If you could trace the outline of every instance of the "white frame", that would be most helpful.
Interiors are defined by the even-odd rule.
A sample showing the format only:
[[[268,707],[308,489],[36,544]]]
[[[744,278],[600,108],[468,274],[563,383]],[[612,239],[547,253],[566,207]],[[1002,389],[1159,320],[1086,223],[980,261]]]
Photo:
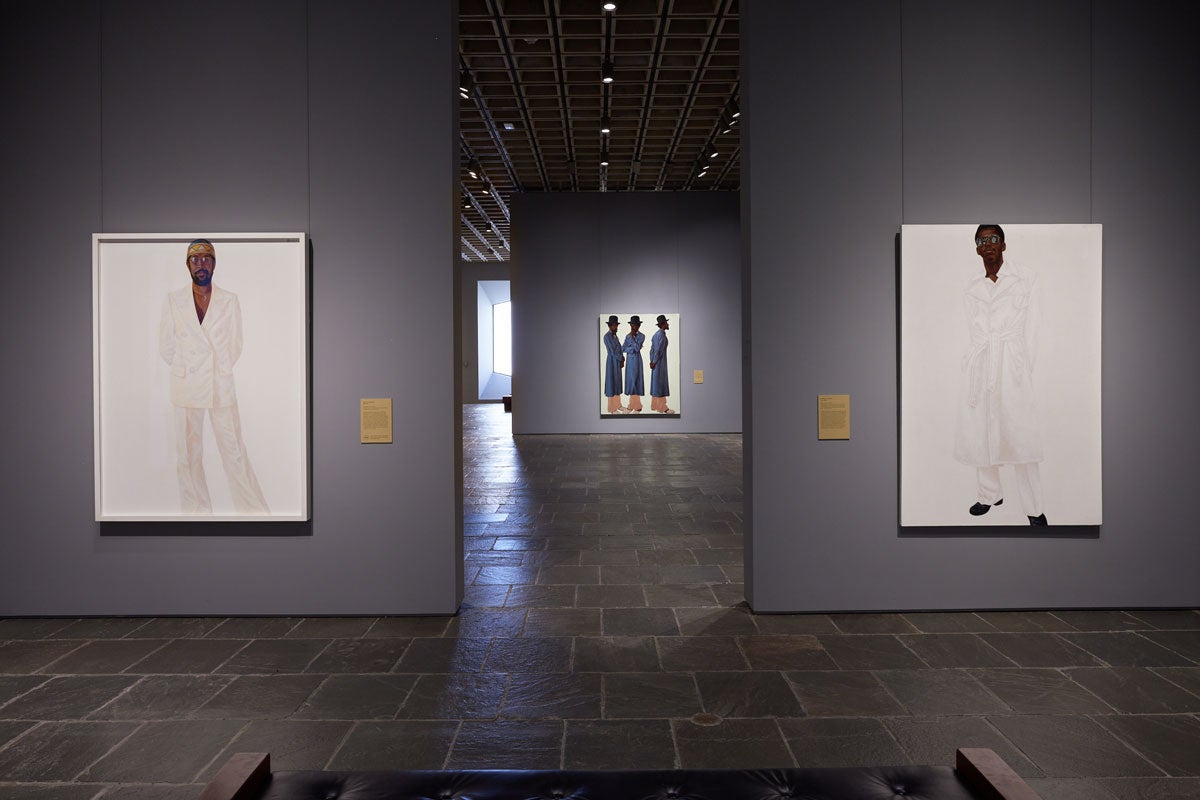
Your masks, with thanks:
[[[604,420],[621,419],[662,419],[673,420],[682,418],[681,348],[681,314],[677,312],[664,313],[670,324],[668,352],[668,380],[671,393],[668,399],[668,407],[674,406],[674,414],[667,415],[651,411],[650,383],[652,374],[649,363],[649,352],[653,335],[658,329],[656,321],[659,311],[649,313],[625,312],[605,312],[598,316],[597,340],[599,357],[598,366],[598,386],[600,418]],[[616,415],[607,413],[604,387],[607,353],[602,337],[607,330],[607,319],[614,313],[619,317],[618,337],[623,341],[630,328],[628,321],[635,314],[641,318],[640,332],[646,336],[642,355],[645,394],[642,399],[644,409],[641,413]]]
[[[270,522],[303,521],[310,519],[309,474],[309,301],[306,234],[302,232],[202,233],[96,233],[92,235],[95,517],[97,521],[143,521],[208,522],[241,521]],[[116,287],[136,287],[146,300],[166,282],[169,291],[187,286],[186,245],[196,238],[210,239],[217,251],[217,266],[213,285],[222,285],[230,276],[229,258],[222,262],[223,246],[259,252],[265,266],[261,274],[242,272],[242,281],[258,287],[273,276],[286,275],[288,294],[275,319],[263,313],[255,325],[269,326],[286,345],[266,354],[257,353],[258,361],[269,360],[286,378],[290,391],[271,395],[270,402],[280,409],[280,420],[270,424],[295,430],[291,433],[272,432],[273,439],[284,442],[291,462],[283,470],[272,470],[274,449],[246,447],[258,474],[270,473],[286,499],[277,511],[270,502],[271,513],[252,516],[217,507],[224,488],[212,492],[214,513],[165,512],[161,508],[142,511],[117,507],[138,501],[113,501],[110,492],[122,492],[116,480],[106,481],[103,472],[106,457],[112,458],[117,446],[106,451],[105,431],[126,430],[117,419],[128,410],[106,414],[105,393],[134,382],[128,373],[106,380],[105,370],[123,362],[136,363],[137,356],[106,353],[105,331],[119,344],[121,325],[106,322],[104,311],[124,321],[130,313],[136,320],[130,335],[139,341],[149,335],[146,319],[158,320],[161,304],[149,310],[144,302],[129,309],[113,307],[123,296]],[[243,367],[234,366],[240,405],[262,404],[268,380],[247,379]],[[237,290],[242,308],[261,306],[274,292]],[[154,245],[156,250],[123,251],[137,254],[124,264],[112,247],[131,244]],[[157,414],[158,404],[147,395],[126,391],[126,395]],[[144,467],[156,485],[165,481],[162,463]],[[161,389],[166,378],[142,374],[139,379]],[[224,474],[210,474],[209,487],[223,485]],[[154,269],[130,264],[153,257]],[[162,398],[163,418],[167,417],[168,395],[152,393]],[[135,276],[145,276],[154,288],[142,286]],[[158,430],[147,437],[162,439],[167,435]],[[247,341],[241,363],[254,345]],[[174,463],[167,463],[174,484]],[[153,421],[146,419],[145,427],[153,432]],[[205,423],[205,436],[209,436],[210,421]],[[156,272],[164,256],[163,273]]]

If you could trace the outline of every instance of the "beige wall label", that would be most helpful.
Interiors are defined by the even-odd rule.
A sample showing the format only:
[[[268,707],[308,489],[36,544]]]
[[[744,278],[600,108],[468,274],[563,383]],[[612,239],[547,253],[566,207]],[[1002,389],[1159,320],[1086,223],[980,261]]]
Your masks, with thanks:
[[[360,402],[360,423],[361,443],[392,443],[392,398],[363,398]]]
[[[694,384],[703,384],[704,380],[704,370],[693,370],[693,380]]]
[[[850,438],[850,395],[818,395],[818,440],[844,440]]]

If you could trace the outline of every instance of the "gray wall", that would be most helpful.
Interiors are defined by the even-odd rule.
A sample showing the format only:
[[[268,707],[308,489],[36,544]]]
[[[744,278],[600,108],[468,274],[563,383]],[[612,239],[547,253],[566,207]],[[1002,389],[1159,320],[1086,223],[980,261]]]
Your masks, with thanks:
[[[5,449],[0,483],[5,533],[0,538],[0,614],[260,614],[453,613],[461,596],[461,484],[454,337],[424,337],[419,348],[409,344],[414,332],[444,330],[454,299],[457,152],[455,4],[243,2],[189,2],[74,2],[5,4],[0,32],[0,105],[7,110],[0,141],[6,164],[0,225],[8,263],[0,303],[8,391],[4,393]],[[312,523],[94,523],[93,514],[90,233],[195,231],[308,231],[311,237]],[[392,445],[358,445],[358,398],[395,396],[399,408]]]
[[[1195,423],[1197,315],[1193,303],[1200,285],[1192,245],[1198,202],[1200,117],[1195,97],[1200,71],[1191,33],[1168,4],[1112,2],[795,2],[760,0],[743,6],[743,174],[744,262],[751,308],[747,413],[746,466],[749,523],[748,597],[757,611],[1129,606],[1193,606],[1200,603],[1200,541],[1190,510],[1200,429]],[[896,236],[902,223],[963,223],[983,220],[1104,224],[1104,526],[1038,534],[952,529],[933,535],[911,535],[898,529]],[[852,394],[853,440],[818,443],[812,409],[820,393]]]
[[[733,432],[741,430],[741,318],[738,199],[733,193],[534,193],[515,196],[512,203],[514,344],[513,429],[515,433],[656,433]],[[645,311],[651,309],[680,314],[678,337],[671,340],[680,361],[680,386],[671,389],[679,397],[680,419],[600,419],[599,314]],[[704,384],[692,384],[692,371],[704,369]],[[653,333],[653,318],[642,332]]]

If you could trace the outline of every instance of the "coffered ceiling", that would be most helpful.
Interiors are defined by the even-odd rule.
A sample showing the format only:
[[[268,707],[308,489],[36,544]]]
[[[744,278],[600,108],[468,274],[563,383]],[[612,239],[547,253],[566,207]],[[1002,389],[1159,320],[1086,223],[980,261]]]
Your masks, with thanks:
[[[616,10],[605,11],[602,0],[459,0],[460,69],[465,97],[460,100],[462,258],[469,261],[509,260],[509,204],[513,193],[528,191],[690,191],[737,190],[740,186],[738,0],[615,0]],[[600,132],[607,117],[611,133]]]

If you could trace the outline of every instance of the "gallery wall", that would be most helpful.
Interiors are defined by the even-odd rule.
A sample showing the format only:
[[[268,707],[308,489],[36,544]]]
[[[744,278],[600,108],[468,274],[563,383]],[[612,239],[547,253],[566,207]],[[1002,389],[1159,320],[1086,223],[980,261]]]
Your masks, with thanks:
[[[594,193],[530,193],[514,196],[512,204],[512,271],[514,356],[513,433],[683,433],[740,431],[742,365],[738,195],[714,192]],[[653,309],[680,314],[680,324],[670,334],[670,355],[679,359],[680,381],[670,389],[681,411],[680,419],[653,419],[648,394],[640,418],[600,418],[600,313],[641,313]],[[656,327],[652,317],[644,320],[646,387],[649,391],[648,347]],[[704,383],[692,383],[694,370],[704,370]],[[622,335],[629,330],[622,318]]]
[[[1113,1],[895,2],[794,3],[789,0],[759,0],[742,6],[744,274],[750,308],[745,446],[748,528],[747,597],[759,612],[981,608],[1196,606],[1200,601],[1200,541],[1190,508],[1200,431],[1193,421],[1197,379],[1189,346],[1199,331],[1193,300],[1200,288],[1191,239],[1200,210],[1195,142],[1200,138],[1200,109],[1194,101],[1200,66],[1187,26],[1179,26],[1170,5]],[[985,221],[1103,224],[1103,524],[1098,527],[1031,529],[899,529],[898,522],[897,234],[904,223],[975,223]],[[816,441],[816,395],[851,394],[851,440]]]
[[[403,4],[375,0],[304,4],[288,0],[161,3],[96,1],[6,4],[1,35],[0,101],[7,112],[0,143],[5,160],[0,227],[8,261],[0,303],[7,382],[2,411],[7,421],[1,487],[5,533],[0,538],[0,615],[454,613],[461,596],[461,483],[454,336],[436,335],[453,316],[457,156],[456,27],[454,3]],[[312,521],[305,523],[95,523],[93,518],[91,233],[96,232],[307,231],[311,238],[310,299]],[[394,397],[397,410],[392,445],[359,445],[359,398]],[[445,80],[410,80],[415,73]]]

